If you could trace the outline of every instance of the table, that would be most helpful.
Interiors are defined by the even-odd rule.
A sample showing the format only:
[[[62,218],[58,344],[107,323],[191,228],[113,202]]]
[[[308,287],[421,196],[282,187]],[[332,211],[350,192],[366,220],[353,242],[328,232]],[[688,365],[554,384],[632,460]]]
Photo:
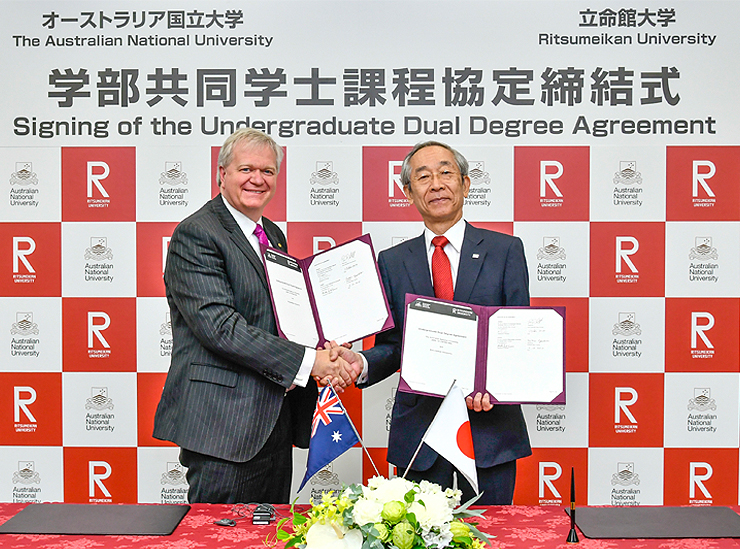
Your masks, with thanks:
[[[239,519],[235,527],[216,526],[213,521],[224,518],[239,518],[232,510],[232,505],[193,504],[191,509],[171,536],[77,536],[0,534],[0,546],[4,549],[227,549],[246,549],[263,548],[265,539],[275,531],[274,523],[269,526],[252,526],[250,519]],[[561,507],[511,506],[496,506],[487,508],[485,515],[478,520],[480,530],[496,536],[492,541],[492,549],[613,549],[633,548],[646,549],[685,549],[714,548],[719,549],[740,548],[740,539],[627,540],[598,540],[585,538],[579,531],[580,543],[575,546],[564,543],[569,531],[569,518]],[[0,503],[0,523],[4,523],[28,504]],[[288,515],[289,506],[278,506],[278,512]],[[737,513],[740,507],[732,507]]]

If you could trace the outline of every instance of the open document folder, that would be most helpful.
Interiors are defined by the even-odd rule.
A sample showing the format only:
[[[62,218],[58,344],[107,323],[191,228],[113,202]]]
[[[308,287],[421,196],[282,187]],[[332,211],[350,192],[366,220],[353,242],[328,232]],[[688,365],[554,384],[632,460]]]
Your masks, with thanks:
[[[491,394],[491,402],[512,404],[521,403],[565,404],[565,307],[490,307],[459,303],[414,295],[407,295],[399,390],[443,397],[455,378],[466,396],[478,392]]]
[[[376,262],[370,235],[367,234],[302,260],[272,248],[263,248],[263,257],[279,334],[288,340],[314,348],[332,340],[338,343],[352,342],[390,328],[394,325]]]

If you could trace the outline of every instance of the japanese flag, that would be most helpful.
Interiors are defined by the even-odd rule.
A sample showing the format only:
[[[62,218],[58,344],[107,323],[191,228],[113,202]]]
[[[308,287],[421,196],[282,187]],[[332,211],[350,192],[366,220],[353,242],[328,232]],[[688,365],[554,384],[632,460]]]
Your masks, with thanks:
[[[464,396],[461,388],[455,384],[444,399],[432,423],[427,432],[424,442],[458,469],[471,484],[476,493],[478,493],[478,484],[471,428]]]

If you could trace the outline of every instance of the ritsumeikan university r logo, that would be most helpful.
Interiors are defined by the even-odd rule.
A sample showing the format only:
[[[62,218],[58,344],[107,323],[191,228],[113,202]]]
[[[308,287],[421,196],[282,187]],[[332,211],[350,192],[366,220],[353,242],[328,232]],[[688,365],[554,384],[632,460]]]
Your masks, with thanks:
[[[562,207],[563,203],[563,194],[557,185],[557,180],[563,176],[564,172],[564,168],[562,163],[556,160],[546,161],[540,161],[540,184],[539,189],[540,205],[543,207]]]
[[[691,357],[698,359],[710,359],[714,357],[715,353],[714,346],[707,333],[715,326],[715,318],[713,314],[707,311],[691,311]],[[701,347],[699,343],[701,340]]]
[[[629,434],[636,433],[638,428],[638,423],[635,417],[629,408],[638,401],[638,394],[637,390],[631,387],[614,387],[614,432],[618,434]],[[623,422],[623,415],[625,420]]]
[[[37,392],[34,387],[28,386],[14,386],[13,389],[14,400],[13,404],[14,416],[14,431],[17,433],[32,433],[36,432],[38,425],[37,420],[29,407],[37,401]]]
[[[134,147],[62,147],[62,221],[136,221],[136,153]],[[170,166],[173,170],[168,181],[173,182],[178,180],[173,167]]]
[[[635,283],[639,281],[639,271],[630,257],[638,252],[640,245],[638,239],[633,236],[616,236],[615,241],[616,258],[615,259],[615,279],[617,283]]]
[[[13,260],[13,279],[14,283],[32,283],[36,281],[36,271],[31,263],[29,258],[36,250],[36,242],[31,236],[13,236],[12,242]]]

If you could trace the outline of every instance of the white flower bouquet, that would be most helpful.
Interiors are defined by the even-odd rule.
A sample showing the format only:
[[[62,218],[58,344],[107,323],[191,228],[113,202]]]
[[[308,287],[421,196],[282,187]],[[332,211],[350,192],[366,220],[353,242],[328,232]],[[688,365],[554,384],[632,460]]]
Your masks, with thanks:
[[[460,490],[442,490],[439,485],[425,481],[418,483],[399,478],[387,479],[377,476],[369,481],[367,486],[351,485],[337,496],[332,492],[324,495],[321,502],[312,506],[305,514],[292,512],[292,532],[284,529],[290,519],[285,517],[277,525],[275,541],[285,541],[285,548],[296,547],[300,549],[434,549],[450,548],[481,549],[488,541],[488,536],[478,531],[474,524],[462,519],[483,515],[483,511],[469,508],[476,498],[460,506]]]

